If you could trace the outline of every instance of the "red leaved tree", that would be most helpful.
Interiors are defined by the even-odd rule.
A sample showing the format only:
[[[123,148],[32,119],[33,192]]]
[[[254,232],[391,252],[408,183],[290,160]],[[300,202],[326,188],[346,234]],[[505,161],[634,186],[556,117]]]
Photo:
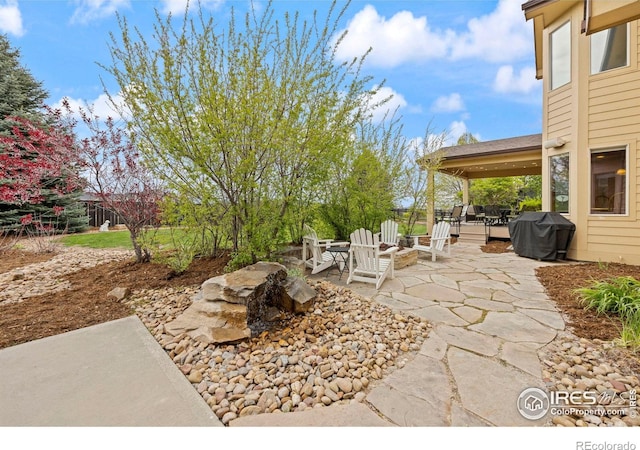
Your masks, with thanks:
[[[68,194],[81,188],[85,184],[79,172],[84,163],[79,148],[76,144],[72,126],[61,117],[60,112],[48,111],[46,123],[36,123],[23,117],[12,117],[6,118],[14,123],[9,134],[0,135],[0,202],[11,204],[39,204],[43,199],[43,192],[47,190],[60,195]]]
[[[148,236],[155,231],[159,225],[158,217],[159,203],[163,196],[163,190],[158,180],[143,163],[134,145],[124,129],[119,127],[111,117],[103,121],[90,108],[84,109],[80,108],[81,120],[91,133],[89,137],[81,140],[79,144],[86,163],[88,179],[88,189],[98,197],[105,208],[117,214],[129,231],[137,262],[148,262],[151,258],[151,240]],[[68,109],[68,103],[63,105]]]
[[[11,124],[4,134],[0,134],[0,210],[2,217],[0,232],[0,253],[11,249],[25,232],[30,236],[46,238],[35,240],[38,251],[45,252],[54,251],[56,247],[55,236],[68,230],[70,219],[73,228],[81,227],[85,219],[75,200],[84,185],[84,179],[79,175],[84,164],[77,145],[71,124],[58,112],[45,109],[38,119],[34,120],[23,117],[6,117],[3,122]]]

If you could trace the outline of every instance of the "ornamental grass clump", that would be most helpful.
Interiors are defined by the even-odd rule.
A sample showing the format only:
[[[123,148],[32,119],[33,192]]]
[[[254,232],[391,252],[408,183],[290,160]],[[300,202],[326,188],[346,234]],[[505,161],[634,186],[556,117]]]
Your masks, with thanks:
[[[622,325],[620,342],[624,345],[636,348],[640,347],[640,281],[628,276],[622,276],[603,281],[594,281],[591,286],[577,289],[576,293],[581,297],[580,302],[585,308],[595,310],[597,314],[615,314],[621,319]]]

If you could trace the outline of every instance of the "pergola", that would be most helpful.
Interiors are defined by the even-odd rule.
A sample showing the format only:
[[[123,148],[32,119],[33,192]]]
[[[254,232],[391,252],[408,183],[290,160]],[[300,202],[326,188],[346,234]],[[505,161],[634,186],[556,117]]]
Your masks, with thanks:
[[[469,203],[469,179],[503,177],[527,175],[542,175],[542,134],[530,135],[462,145],[446,147],[440,149],[419,162],[421,167],[429,172],[429,186],[433,186],[433,176],[436,171],[459,177],[463,180],[463,203]],[[434,211],[434,193],[430,193],[428,211]],[[433,225],[433,216],[429,214],[428,223]]]

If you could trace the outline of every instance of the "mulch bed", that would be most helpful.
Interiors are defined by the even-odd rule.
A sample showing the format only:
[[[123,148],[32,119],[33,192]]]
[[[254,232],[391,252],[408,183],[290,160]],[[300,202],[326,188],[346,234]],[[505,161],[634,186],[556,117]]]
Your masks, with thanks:
[[[108,292],[117,287],[127,287],[132,290],[147,289],[190,287],[200,285],[209,278],[222,274],[229,259],[229,255],[214,259],[196,258],[184,273],[177,275],[165,265],[153,263],[137,264],[132,261],[113,262],[82,270],[62,277],[62,281],[70,281],[71,289],[41,296],[31,297],[19,303],[9,304],[0,307],[0,348],[3,348],[132,315],[135,312],[125,305],[107,297]],[[13,254],[13,265],[3,258],[4,265],[0,273],[18,267],[45,260],[54,256],[23,252],[21,256]]]

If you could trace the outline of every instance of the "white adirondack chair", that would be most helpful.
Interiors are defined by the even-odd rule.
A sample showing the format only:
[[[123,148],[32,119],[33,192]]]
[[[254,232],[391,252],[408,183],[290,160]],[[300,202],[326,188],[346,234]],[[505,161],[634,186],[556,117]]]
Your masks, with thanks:
[[[398,223],[391,220],[387,220],[381,223],[381,230],[379,234],[378,232],[380,242],[388,245],[397,246],[399,245],[398,227]]]
[[[423,252],[429,252],[432,256],[432,261],[436,261],[436,254],[450,256],[450,243],[451,239],[450,232],[450,224],[443,221],[434,225],[431,236],[430,243],[429,245],[419,245],[419,236],[414,236],[414,243],[413,248]],[[446,244],[446,250],[444,249]]]
[[[362,228],[353,232],[350,236],[351,241],[349,253],[349,276],[346,284],[349,284],[353,281],[358,281],[374,283],[378,290],[387,276],[394,279],[394,257],[399,247],[392,247],[384,251],[380,251],[380,244],[378,234],[374,235],[371,231]]]
[[[348,246],[349,242],[338,242],[331,239],[319,239],[315,230],[308,225],[304,225],[305,234],[303,238],[303,242],[302,259],[307,267],[311,268],[313,275],[331,267],[334,263],[334,256],[326,249],[332,246],[338,247],[343,246]],[[345,264],[343,261],[337,260],[341,266]],[[341,271],[344,268],[340,267]]]

